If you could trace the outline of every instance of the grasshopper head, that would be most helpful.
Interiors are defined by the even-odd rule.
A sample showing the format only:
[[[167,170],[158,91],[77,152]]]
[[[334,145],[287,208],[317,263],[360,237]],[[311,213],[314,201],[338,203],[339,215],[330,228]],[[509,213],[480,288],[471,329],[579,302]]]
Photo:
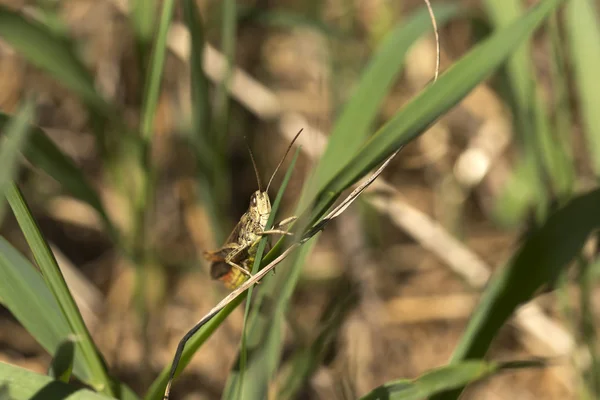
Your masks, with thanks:
[[[260,221],[262,226],[266,226],[267,221],[269,217],[271,210],[271,205],[269,197],[267,193],[258,190],[252,194],[250,201],[249,214],[253,220]]]

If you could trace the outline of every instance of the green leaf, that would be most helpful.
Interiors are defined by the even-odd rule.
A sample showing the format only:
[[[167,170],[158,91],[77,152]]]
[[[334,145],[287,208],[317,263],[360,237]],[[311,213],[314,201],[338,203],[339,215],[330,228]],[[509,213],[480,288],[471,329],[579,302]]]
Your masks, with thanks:
[[[4,238],[0,237],[0,293],[2,293],[2,302],[12,314],[38,342],[44,348],[51,354],[73,333],[62,314],[59,306],[37,269],[24,257],[7,242]],[[84,382],[91,382],[91,374],[86,363],[81,358],[75,357],[74,372],[77,377]]]
[[[112,383],[109,377],[104,364],[83,321],[76,304],[67,286],[53,254],[41,233],[18,187],[13,183],[6,192],[7,199],[29,245],[38,266],[48,287],[56,300],[64,317],[80,345],[82,358],[85,363],[90,374],[90,384],[97,390],[112,394]]]
[[[525,368],[540,367],[544,366],[544,363],[540,361],[523,361],[498,363],[494,362],[472,361],[466,361],[459,364],[441,367],[428,372],[413,380],[400,380],[389,382],[377,388],[365,396],[360,400],[374,400],[379,399],[392,400],[414,400],[423,399],[443,391],[467,385],[469,383],[474,382],[506,370]]]
[[[488,349],[493,338],[518,306],[527,302],[533,298],[536,292],[545,286],[554,282],[573,259],[580,253],[585,242],[589,235],[600,227],[600,189],[576,197],[555,213],[537,230],[532,233],[507,264],[492,278],[471,318],[465,331],[453,354],[451,362],[458,363],[465,360],[482,358]],[[456,399],[459,393],[452,393],[440,398],[446,399]]]
[[[564,16],[568,35],[571,58],[571,64],[574,74],[583,127],[587,142],[587,147],[593,170],[596,176],[600,178],[600,112],[600,83],[597,76],[600,69],[600,22],[598,18],[598,10],[594,2],[590,0],[570,0],[567,5]]]
[[[21,149],[26,145],[29,130],[28,123],[32,119],[34,110],[34,105],[32,101],[28,101],[14,118],[10,120],[6,120],[7,124],[0,124],[0,132],[4,133],[0,138],[0,196],[3,194],[13,178],[19,166],[19,157]],[[0,198],[0,226],[2,223],[5,210],[4,195]],[[6,126],[5,130],[2,125]]]
[[[63,38],[57,35],[49,28],[35,21],[28,19],[4,6],[0,6],[0,36],[32,64],[48,72],[63,85],[73,91],[89,106],[97,113],[109,118],[114,118],[115,111],[95,90],[93,79],[83,64],[75,54],[70,44]]]
[[[86,400],[103,400],[112,399],[112,397],[107,397],[86,389],[80,389],[60,381],[56,381],[49,377],[32,372],[25,369],[0,362],[0,388],[7,387],[9,398],[13,400],[30,399],[40,400],[47,399]]]
[[[73,366],[75,355],[75,344],[72,338],[68,338],[60,344],[55,352],[47,374],[55,379],[67,383],[69,382],[73,368]]]
[[[95,209],[105,224],[109,232],[116,234],[116,230],[111,222],[97,193],[89,183],[79,167],[77,167],[70,158],[63,153],[45,133],[39,128],[32,126],[29,129],[31,133],[28,143],[24,150],[25,157],[35,166],[41,169],[61,184],[68,193],[89,205]],[[10,117],[0,112],[0,131],[8,124]]]

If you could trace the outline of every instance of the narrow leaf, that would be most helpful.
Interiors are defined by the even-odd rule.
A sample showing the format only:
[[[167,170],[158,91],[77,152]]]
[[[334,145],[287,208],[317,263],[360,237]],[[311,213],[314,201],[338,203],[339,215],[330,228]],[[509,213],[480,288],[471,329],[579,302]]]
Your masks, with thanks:
[[[64,317],[81,346],[82,357],[90,372],[91,386],[108,394],[112,394],[112,385],[104,364],[99,356],[99,352],[95,346],[74,300],[68,288],[56,261],[47,243],[41,233],[18,187],[13,183],[6,192],[7,199],[30,247],[37,264],[41,271],[45,281],[56,300]]]

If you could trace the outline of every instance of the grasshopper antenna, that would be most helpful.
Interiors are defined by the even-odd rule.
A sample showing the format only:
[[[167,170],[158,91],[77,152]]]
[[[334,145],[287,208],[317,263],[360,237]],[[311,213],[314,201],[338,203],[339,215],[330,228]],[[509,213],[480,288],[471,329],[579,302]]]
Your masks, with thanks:
[[[256,177],[259,191],[263,192],[262,191],[262,190],[260,178],[258,170],[253,154],[246,138],[247,137],[244,137],[246,141],[246,145],[249,152],[250,156],[252,162]]]
[[[302,133],[303,129],[302,127],[290,143],[284,155],[274,171],[268,182],[265,192],[269,193],[268,192],[268,190],[272,181],[278,170],[281,166],[286,157],[294,143],[301,133]]]

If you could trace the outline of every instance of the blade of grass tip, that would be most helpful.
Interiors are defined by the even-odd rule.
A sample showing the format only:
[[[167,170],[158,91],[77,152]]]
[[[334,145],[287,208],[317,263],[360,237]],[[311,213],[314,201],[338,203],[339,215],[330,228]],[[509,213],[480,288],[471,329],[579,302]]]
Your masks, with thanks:
[[[183,16],[190,33],[190,74],[192,114],[192,131],[189,138],[195,151],[196,161],[198,165],[198,179],[203,203],[211,220],[211,225],[216,243],[221,243],[226,239],[223,214],[218,193],[211,183],[216,173],[215,171],[222,163],[218,156],[215,141],[211,134],[211,112],[209,94],[209,81],[203,69],[203,59],[205,44],[204,27],[195,0],[183,0]]]
[[[340,115],[329,138],[327,149],[318,164],[313,178],[304,186],[299,204],[298,210],[304,209],[315,192],[314,188],[319,187],[330,178],[339,165],[348,161],[365,140],[378,113],[379,108],[392,85],[402,70],[406,53],[416,40],[431,29],[430,15],[427,8],[423,7],[409,18],[406,22],[395,27],[382,42],[364,71],[356,90]],[[266,348],[270,348],[270,372],[258,364],[254,367],[256,375],[248,380],[257,384],[262,379],[263,388],[268,387],[264,379],[270,379],[279,359],[275,350],[280,342],[281,316],[298,279],[302,261],[313,245],[308,243],[298,251],[293,259],[295,262],[288,273],[276,276],[263,284],[254,306],[259,310],[263,295],[278,304],[276,323],[262,324],[250,331],[254,337],[273,338],[262,342]],[[463,9],[454,5],[439,5],[432,9],[440,26],[459,15]],[[260,359],[261,351],[255,350],[256,357]]]
[[[229,376],[222,398],[239,398],[242,392],[245,394],[249,391],[254,391],[250,388],[245,388],[242,390],[246,368],[248,342],[252,348],[254,344],[253,338],[246,335],[247,325],[252,324],[261,323],[257,320],[261,317],[259,310],[255,310],[251,323],[249,317],[251,306],[251,300],[254,287],[251,287],[248,291],[247,299],[244,316],[244,324],[242,330],[242,336],[239,357],[239,362],[238,367],[234,367]],[[266,229],[271,229],[274,223],[275,217],[281,201],[290,179],[300,151],[300,147],[298,147],[286,172],[272,207],[266,227]],[[258,272],[266,246],[268,238],[263,237],[257,250],[252,270],[252,274]],[[249,381],[251,387],[253,382]]]
[[[0,362],[0,389],[6,385],[8,394],[6,398],[13,400],[38,399],[59,399],[80,400],[100,400],[115,399],[94,392],[88,389],[75,388],[63,382],[53,380],[51,377],[38,374],[23,368]]]
[[[26,146],[29,129],[29,121],[33,118],[34,110],[34,102],[30,100],[24,104],[16,115],[8,121],[4,130],[0,125],[0,132],[4,132],[0,139],[0,196],[0,225],[1,227],[3,221],[5,210],[4,193],[18,169],[21,150]]]
[[[107,214],[98,194],[87,180],[80,168],[77,167],[72,160],[59,149],[50,138],[48,138],[44,131],[39,128],[31,125],[29,128],[30,133],[28,142],[24,150],[25,157],[36,167],[42,170],[62,185],[65,190],[71,195],[87,204],[96,210],[104,224],[109,234],[113,239],[115,243],[119,243],[118,236],[118,232]],[[10,117],[0,112],[0,130],[3,130],[10,120]]]
[[[113,394],[112,384],[103,362],[79,311],[62,275],[55,258],[40,231],[33,217],[29,208],[16,184],[12,183],[6,190],[6,198],[29,245],[38,266],[42,272],[44,279],[58,303],[65,319],[80,343],[83,358],[88,365],[91,376],[91,383],[94,388],[109,395]]]
[[[600,177],[600,112],[600,83],[597,76],[600,69],[600,22],[598,18],[598,10],[593,1],[585,0],[572,0],[567,3],[564,15],[572,67],[573,69],[576,87],[576,92],[581,112],[581,118],[587,143],[587,147],[593,170],[597,178]]]
[[[542,360],[533,360],[531,361],[501,362],[466,361],[456,365],[444,366],[430,371],[413,380],[400,380],[392,381],[378,387],[363,397],[360,400],[390,399],[403,400],[415,400],[427,398],[440,392],[469,384],[483,379],[504,371],[527,368],[539,368],[545,365]]]
[[[33,64],[49,73],[63,85],[73,91],[89,106],[97,113],[113,120],[118,114],[115,109],[104,100],[95,90],[94,81],[82,62],[78,58],[69,43],[59,36],[55,35],[49,28],[35,21],[25,18],[20,14],[11,10],[4,6],[0,6],[0,36],[5,40],[20,54]]]
[[[49,354],[53,354],[58,346],[73,333],[62,313],[59,306],[54,297],[46,285],[39,271],[21,254],[4,239],[0,236],[0,293],[2,293],[2,302],[21,324]],[[83,382],[88,383],[92,382],[92,375],[84,358],[75,356],[74,374]],[[80,346],[77,340],[76,345]]]
[[[556,281],[573,259],[579,255],[584,244],[591,233],[600,227],[600,189],[573,198],[566,205],[550,216],[542,226],[529,235],[527,239],[514,254],[508,262],[490,281],[468,323],[467,327],[454,351],[450,362],[454,364],[467,360],[482,358],[499,330],[519,306],[530,301],[541,288]],[[456,390],[436,397],[437,400],[457,399],[462,390]]]

